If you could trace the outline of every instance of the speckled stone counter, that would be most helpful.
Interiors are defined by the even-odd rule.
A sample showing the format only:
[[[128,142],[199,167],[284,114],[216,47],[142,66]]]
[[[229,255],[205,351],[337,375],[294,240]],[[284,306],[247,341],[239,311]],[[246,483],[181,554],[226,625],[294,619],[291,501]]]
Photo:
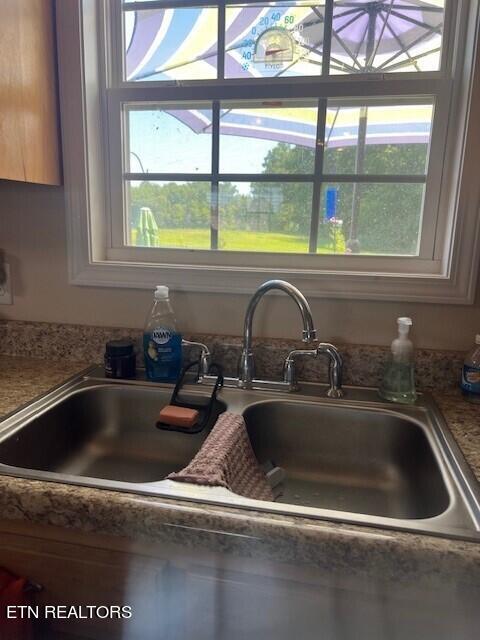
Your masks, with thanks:
[[[480,589],[480,544],[457,540],[255,512],[74,486],[51,482],[36,481],[10,477],[0,477],[0,517],[12,520],[20,520],[89,532],[102,533],[152,542],[172,542],[191,548],[200,545],[206,550],[225,552],[272,561],[302,563],[341,575],[375,576],[428,587],[446,580]],[[5,414],[63,381],[84,367],[84,363],[33,360],[28,358],[0,356],[0,414]],[[437,396],[452,431],[472,468],[480,480],[480,406],[465,403],[457,392]]]
[[[448,423],[450,429],[461,449],[464,456],[479,482],[480,482],[480,404],[473,404],[464,400],[459,389],[446,393],[433,393],[435,399]]]
[[[23,357],[10,357],[0,355],[0,416],[4,416],[30,401],[37,396],[41,395],[69,378],[88,366],[88,363],[54,360],[42,360]]]

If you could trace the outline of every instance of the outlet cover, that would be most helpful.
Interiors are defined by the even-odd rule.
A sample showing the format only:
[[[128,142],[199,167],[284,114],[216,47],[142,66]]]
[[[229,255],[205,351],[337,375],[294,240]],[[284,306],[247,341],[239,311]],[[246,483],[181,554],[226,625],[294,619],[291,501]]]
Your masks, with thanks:
[[[5,281],[4,283],[0,284],[0,305],[9,305],[13,304],[12,286],[11,279],[10,265],[8,263],[4,263]]]

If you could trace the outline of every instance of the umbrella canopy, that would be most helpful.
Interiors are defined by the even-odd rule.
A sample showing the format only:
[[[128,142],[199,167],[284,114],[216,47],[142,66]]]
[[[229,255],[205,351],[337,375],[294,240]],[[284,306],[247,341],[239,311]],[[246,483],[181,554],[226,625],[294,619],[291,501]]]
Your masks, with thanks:
[[[223,109],[220,114],[220,134],[264,139],[314,148],[316,143],[317,113],[315,108],[246,108]],[[368,111],[368,123],[366,133],[366,144],[399,144],[428,143],[430,139],[432,112],[432,104],[385,106],[371,106]],[[359,123],[361,115],[361,106],[337,106],[333,103],[327,111],[325,139],[327,149],[358,145]],[[197,133],[212,133],[212,128],[207,111],[193,110],[174,110],[169,112]]]
[[[444,13],[444,0],[336,0],[333,12],[330,69],[332,73],[411,71],[438,68]],[[225,42],[225,78],[269,76],[318,75],[321,69],[324,39],[324,8],[320,3],[280,2],[273,6],[266,3],[227,6]],[[217,12],[215,8],[183,7],[149,10],[134,10],[126,12],[126,76],[129,81],[152,80],[210,79],[217,77]],[[270,60],[274,62],[283,61],[278,69],[276,64],[265,65]]]
[[[417,69],[435,56],[438,62],[443,24],[444,0],[335,0],[332,21],[331,72],[353,73],[379,70],[392,71]],[[254,77],[261,66],[263,75],[288,75],[300,73],[320,73],[319,67],[314,64],[322,59],[324,27],[324,15],[319,4],[300,2],[280,2],[275,5],[261,4],[227,6],[225,70],[227,77]],[[183,7],[179,8],[130,11],[132,15],[126,35],[126,72],[128,80],[177,79],[197,77],[216,78],[217,53],[216,49],[217,13],[214,8]],[[265,109],[257,108],[223,108],[220,120],[222,135],[242,136],[295,144],[312,148],[316,145],[316,109]],[[430,137],[432,105],[411,105],[401,108],[369,108],[367,132],[361,133],[362,144],[428,143]],[[326,144],[331,148],[358,145],[359,129],[359,108],[333,107],[327,111]],[[211,114],[200,109],[176,110],[169,112],[198,133],[211,133]],[[286,56],[281,70],[265,70],[265,59],[275,61],[279,54]],[[294,43],[294,52],[288,50],[286,38]]]
[[[336,3],[333,15],[332,38],[332,66],[347,73],[378,71],[386,72],[407,70],[416,71],[421,70],[420,61],[440,53],[444,14],[444,0],[390,0],[366,2],[361,0],[340,0]]]

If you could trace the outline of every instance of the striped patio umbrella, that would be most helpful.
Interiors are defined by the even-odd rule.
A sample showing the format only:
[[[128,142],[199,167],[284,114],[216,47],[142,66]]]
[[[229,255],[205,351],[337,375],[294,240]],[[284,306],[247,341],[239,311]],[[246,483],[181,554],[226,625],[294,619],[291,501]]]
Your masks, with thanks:
[[[337,0],[334,4],[331,38],[330,69],[332,73],[384,72],[422,70],[440,50],[444,11],[444,0]],[[322,62],[324,39],[324,3],[290,2],[227,6],[225,40],[225,78],[239,77],[317,75]],[[126,75],[128,81],[151,80],[179,80],[199,78],[217,78],[217,12],[214,8],[188,7],[129,11],[126,20]],[[275,61],[280,57],[288,62],[279,68],[266,69],[263,63],[261,74],[255,62]],[[268,49],[269,43],[278,49]]]
[[[332,71],[352,73],[371,71],[411,70],[433,55],[438,55],[443,24],[443,0],[336,0],[333,11],[331,58]],[[130,11],[126,36],[126,72],[128,80],[180,80],[195,77],[216,78],[217,52],[216,48],[217,14],[215,8],[183,7]],[[263,57],[267,52],[254,44],[266,33],[280,30],[274,25],[283,24],[286,14],[293,20],[293,27],[284,29],[295,42],[294,66],[288,64],[275,75],[310,73],[322,56],[324,19],[318,5],[290,2],[272,6],[265,3],[227,7],[225,73],[226,77],[253,77],[258,74],[255,62],[242,60],[246,50]],[[427,143],[429,139],[431,119],[431,106],[416,106],[403,109],[370,109],[367,126],[360,126],[358,109],[334,108],[328,110],[326,140],[329,147],[371,144]],[[263,109],[234,108],[221,111],[221,135],[247,136],[314,148],[316,131],[316,113],[314,109]],[[210,115],[206,110],[177,110],[172,113],[197,133],[212,133]],[[367,111],[360,114],[365,121]]]
[[[413,144],[418,143],[429,144],[432,115],[432,104],[424,104],[393,106],[374,104],[365,112],[365,108],[353,105],[345,106],[332,100],[327,111],[325,138],[325,147],[330,149],[358,145],[361,117],[367,117],[365,136],[365,144]],[[220,115],[221,135],[227,135],[257,138],[315,148],[317,127],[317,108],[288,108],[288,102],[281,108],[255,106],[239,107],[221,110]],[[197,133],[212,133],[211,117],[209,112],[202,110],[177,110],[169,112]]]
[[[333,72],[385,71],[418,69],[421,62],[439,54],[442,28],[444,0],[336,0],[334,6],[331,48],[331,67]],[[216,49],[217,13],[214,8],[184,7],[131,11],[126,36],[126,72],[128,80],[180,80],[195,77],[216,78],[217,53]],[[282,23],[287,13],[294,23],[291,29],[283,28],[295,42],[295,65],[286,64],[276,75],[311,74],[316,62],[321,61],[323,45],[323,14],[317,5],[285,1],[274,6],[265,3],[227,7],[225,77],[255,77],[258,73],[255,62],[242,60],[242,52],[254,50],[261,57],[267,53],[253,43],[262,37],[260,23],[268,19],[263,33],[280,30],[274,26]],[[326,142],[329,148],[357,145],[361,148],[366,144],[429,143],[432,106],[409,106],[401,110],[390,108],[363,110],[335,107],[333,102],[327,113]],[[257,138],[300,145],[313,148],[316,142],[316,109],[228,108],[221,111],[221,134]],[[176,110],[171,113],[197,133],[212,133],[211,116],[206,110]]]

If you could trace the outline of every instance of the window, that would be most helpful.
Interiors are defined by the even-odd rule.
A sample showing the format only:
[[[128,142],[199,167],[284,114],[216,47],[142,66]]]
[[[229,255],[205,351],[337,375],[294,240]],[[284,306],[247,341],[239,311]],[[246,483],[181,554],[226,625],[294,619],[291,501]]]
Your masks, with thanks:
[[[91,128],[85,139],[89,175],[88,264],[130,273],[132,287],[149,268],[152,275],[162,269],[178,287],[218,288],[218,282],[229,274],[228,286],[243,290],[253,277],[284,274],[308,280],[311,292],[358,296],[403,297],[413,281],[431,286],[435,279],[452,284],[458,209],[457,182],[464,158],[464,135],[470,97],[478,8],[475,3],[446,0],[306,0],[251,1],[105,0],[97,13],[88,10],[92,2],[82,2],[83,75],[90,71],[94,82],[84,84],[83,118]],[[87,18],[95,26],[99,39],[85,48]],[[92,147],[104,141],[105,155],[92,158]],[[96,188],[96,211],[92,211],[92,182]],[[393,277],[400,288],[392,291]]]

